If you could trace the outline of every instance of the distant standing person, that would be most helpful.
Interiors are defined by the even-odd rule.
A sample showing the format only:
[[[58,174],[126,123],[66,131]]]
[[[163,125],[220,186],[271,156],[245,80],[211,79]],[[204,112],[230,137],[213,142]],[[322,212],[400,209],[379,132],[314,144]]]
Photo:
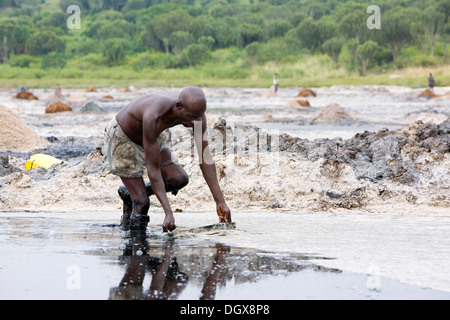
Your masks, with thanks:
[[[432,75],[432,73],[430,73],[428,80],[430,90],[433,91],[434,89],[435,84],[435,80]]]
[[[279,86],[278,83],[278,77],[276,72],[274,75],[273,81],[274,91],[275,95],[276,94]]]

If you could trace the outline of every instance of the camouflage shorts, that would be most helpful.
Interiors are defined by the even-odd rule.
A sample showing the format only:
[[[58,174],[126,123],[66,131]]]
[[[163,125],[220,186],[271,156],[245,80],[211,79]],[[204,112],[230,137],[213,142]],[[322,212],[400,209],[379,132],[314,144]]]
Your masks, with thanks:
[[[110,172],[118,176],[126,178],[137,178],[142,176],[145,168],[146,168],[145,153],[143,147],[131,141],[122,130],[114,117],[106,126],[104,136],[108,162],[110,170]],[[162,151],[168,148],[167,144],[160,135],[157,140],[160,151]]]

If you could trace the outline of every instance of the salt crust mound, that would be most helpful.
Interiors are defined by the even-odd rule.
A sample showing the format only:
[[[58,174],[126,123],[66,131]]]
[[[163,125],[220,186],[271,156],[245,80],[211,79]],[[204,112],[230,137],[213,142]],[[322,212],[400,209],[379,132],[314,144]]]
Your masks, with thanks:
[[[256,153],[247,152],[235,153],[232,147],[214,155],[219,182],[231,209],[271,209],[306,212],[357,209],[370,211],[395,210],[419,210],[424,207],[446,210],[450,207],[450,118],[438,125],[419,121],[395,131],[384,130],[360,133],[345,141],[340,138],[309,140],[297,138],[283,134],[278,137],[278,148],[273,153],[266,146]],[[119,178],[109,173],[106,160],[100,147],[76,165],[62,164],[48,170],[42,169],[14,172],[7,176],[7,183],[0,187],[0,209],[16,209],[59,208],[73,210],[111,209],[121,211],[121,203],[116,190],[121,184]],[[192,153],[190,142],[180,140],[176,133],[172,133],[171,142],[172,149],[190,176],[190,183],[175,196],[168,194],[173,210],[190,211],[215,211],[215,204],[199,169],[197,156]],[[214,126],[214,130],[232,131],[240,128],[230,129],[223,120]],[[162,211],[155,197],[151,197],[151,210]],[[248,126],[248,137],[259,129]],[[225,137],[231,139],[233,132]],[[263,144],[260,138],[259,147]]]
[[[4,106],[0,105],[0,151],[12,151],[25,152],[42,146],[47,143],[30,128],[20,120],[19,116],[8,108]]]
[[[315,114],[312,120],[315,121],[332,121],[349,120],[353,118],[350,115],[344,108],[337,104],[329,104],[324,107]]]

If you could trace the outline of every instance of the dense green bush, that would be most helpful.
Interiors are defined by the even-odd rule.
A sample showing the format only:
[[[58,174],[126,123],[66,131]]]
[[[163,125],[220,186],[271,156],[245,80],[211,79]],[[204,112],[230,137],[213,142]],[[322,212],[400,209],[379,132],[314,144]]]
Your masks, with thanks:
[[[8,64],[15,67],[28,68],[33,64],[39,63],[40,59],[37,57],[30,56],[25,54],[23,55],[12,55],[8,61]]]
[[[42,57],[41,66],[42,69],[55,68],[64,68],[64,65],[65,67],[67,61],[65,56],[63,53],[57,52],[50,52],[50,53]]]
[[[426,2],[413,0],[380,1],[381,15],[381,29],[370,30],[365,23],[370,16],[366,11],[369,3],[356,0],[341,1],[331,0],[314,1],[310,0],[172,0],[59,0],[58,5],[37,0],[5,1],[0,0],[0,63],[8,62],[13,67],[29,68],[41,61],[44,68],[73,68],[73,63],[78,63],[83,70],[103,64],[109,66],[122,65],[137,70],[152,68],[187,68],[204,64],[219,59],[232,66],[221,73],[227,73],[244,62],[253,66],[271,63],[296,63],[305,52],[311,55],[327,54],[330,59],[324,61],[336,67],[343,66],[350,72],[404,66],[432,66],[449,62],[450,21],[448,0],[431,0]],[[81,8],[82,30],[67,29],[66,22],[70,15],[65,11],[69,5],[77,5]],[[67,75],[75,77],[79,76],[73,73]]]
[[[205,45],[201,44],[192,44],[183,49],[183,50],[181,54],[180,62],[180,66],[183,67],[190,66],[194,66],[201,63],[206,61],[210,58],[210,54],[208,49]]]
[[[105,64],[109,66],[117,65],[121,65],[125,60],[125,44],[124,40],[116,38],[112,38],[114,39],[109,39],[104,42],[104,48],[103,55]]]
[[[169,60],[169,56],[162,52],[154,51],[149,52],[145,52],[137,54],[129,58],[128,64],[136,71],[142,70],[146,68],[164,68],[170,66]]]
[[[51,31],[44,30],[33,35],[28,39],[27,46],[27,50],[30,55],[37,56],[41,56],[46,55],[51,52],[57,52],[61,53],[65,51],[66,45],[65,41],[61,38],[57,37],[56,34]]]

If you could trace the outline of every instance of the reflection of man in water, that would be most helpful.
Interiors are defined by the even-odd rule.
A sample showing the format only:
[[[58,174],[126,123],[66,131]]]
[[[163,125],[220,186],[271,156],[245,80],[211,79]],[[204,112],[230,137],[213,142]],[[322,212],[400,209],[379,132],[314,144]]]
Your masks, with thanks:
[[[118,287],[111,289],[110,293],[111,299],[125,299],[138,300],[147,299],[156,300],[177,298],[186,286],[189,279],[185,273],[179,270],[179,266],[176,259],[173,255],[172,242],[170,241],[165,243],[163,258],[159,259],[150,257],[148,253],[148,243],[143,234],[138,234],[131,239],[124,251],[124,256],[130,255],[130,259],[125,273]],[[152,280],[148,291],[146,294],[143,289],[143,280],[148,269],[152,274]]]
[[[132,230],[145,230],[149,221],[148,210],[150,205],[149,196],[154,193],[164,209],[165,217],[162,226],[164,232],[173,231],[176,227],[172,209],[165,192],[170,191],[175,194],[188,183],[188,176],[182,167],[172,160],[172,153],[160,135],[165,129],[181,124],[186,127],[193,127],[196,120],[201,126],[201,134],[194,131],[194,138],[199,154],[200,167],[206,182],[210,189],[215,201],[219,222],[231,222],[231,214],[218,183],[216,172],[216,168],[209,149],[207,140],[203,139],[206,128],[206,98],[202,90],[197,87],[186,87],[178,94],[170,92],[157,92],[143,96],[133,101],[117,113],[115,117],[107,126],[105,130],[105,142],[109,166],[112,173],[119,176],[125,186],[118,189],[119,193],[124,201],[124,213],[121,224],[126,230],[128,226]],[[144,168],[146,169],[150,180],[150,185],[146,186],[143,179]]]
[[[216,246],[217,251],[214,259],[213,266],[208,276],[205,281],[204,285],[201,292],[202,294],[199,300],[213,300],[215,297],[217,285],[220,277],[225,266],[226,255],[230,252],[230,247],[226,246],[222,244],[218,243]]]
[[[139,234],[131,238],[124,251],[124,256],[131,255],[126,271],[118,287],[110,289],[110,299],[126,299],[139,300],[143,299],[158,300],[177,299],[186,286],[189,280],[188,276],[181,270],[174,253],[172,241],[164,242],[164,255],[160,259],[150,257],[148,253],[148,243],[144,234]],[[201,293],[200,300],[213,300],[215,296],[218,281],[225,266],[225,259],[230,250],[228,246],[217,244],[216,247],[217,252],[215,256],[212,268],[209,274],[206,278]],[[146,294],[143,289],[143,280],[148,269],[152,275],[151,284]]]
[[[432,75],[432,73],[430,73],[428,80],[430,90],[433,91],[434,89],[435,84],[435,80]]]

